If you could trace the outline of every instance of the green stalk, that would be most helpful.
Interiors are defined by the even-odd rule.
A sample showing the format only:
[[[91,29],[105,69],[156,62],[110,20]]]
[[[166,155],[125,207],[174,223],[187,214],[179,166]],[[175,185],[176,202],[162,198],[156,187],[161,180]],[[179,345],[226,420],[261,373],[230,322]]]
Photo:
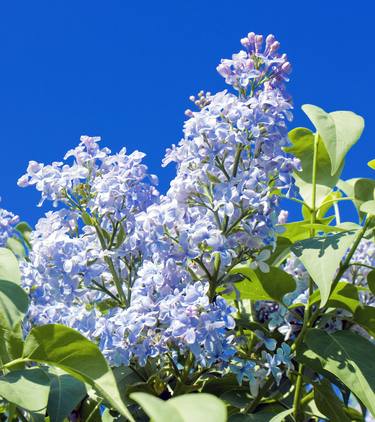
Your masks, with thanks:
[[[369,225],[372,220],[372,218],[367,218],[364,225],[353,244],[348,253],[344,261],[340,266],[340,267],[332,284],[331,291],[332,292],[335,288],[343,275],[345,272],[350,266],[350,262],[358,246],[365,234]]]
[[[111,258],[105,255],[104,259],[106,263],[107,264],[114,281],[116,288],[117,291],[122,304],[126,306],[127,304],[127,300],[121,285],[121,281],[115,269],[113,262]],[[108,250],[106,244],[105,239],[101,231],[100,225],[96,222],[95,223],[95,228],[98,235],[99,240],[103,250]]]
[[[303,390],[303,377],[304,365],[300,364],[298,368],[298,373],[297,377],[295,390],[293,404],[293,415],[295,419],[297,422],[302,421],[301,414],[301,397]]]
[[[319,135],[316,131],[314,138],[313,164],[312,169],[312,195],[310,211],[310,222],[313,226],[316,222],[316,215],[317,211],[316,206],[316,190],[317,168],[317,162],[319,139]],[[293,414],[296,421],[300,422],[301,404],[301,398],[303,391],[303,377],[304,365],[299,363],[293,402]],[[310,301],[308,301],[305,308],[303,326],[300,335],[297,340],[302,342],[302,338],[309,324],[310,318]],[[309,279],[309,299],[313,292],[313,282],[310,276]],[[310,237],[315,237],[315,231],[312,227],[310,230]]]
[[[240,160],[243,147],[238,145],[235,157],[235,161],[234,162],[232,176],[235,177],[236,177]]]

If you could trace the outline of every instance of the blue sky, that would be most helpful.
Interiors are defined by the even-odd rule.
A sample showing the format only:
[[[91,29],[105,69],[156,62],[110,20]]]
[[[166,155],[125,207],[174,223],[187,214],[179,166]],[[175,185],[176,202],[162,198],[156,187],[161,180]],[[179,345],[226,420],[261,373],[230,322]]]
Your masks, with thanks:
[[[1,2],[0,9],[0,172],[2,205],[33,223],[45,211],[35,207],[40,196],[32,188],[20,189],[15,185],[30,159],[47,163],[61,160],[66,150],[78,144],[80,134],[100,135],[105,145],[116,151],[125,145],[129,150],[140,149],[147,153],[147,164],[160,178],[162,192],[167,188],[174,171],[173,167],[162,169],[160,163],[166,148],[181,139],[185,108],[190,107],[188,97],[202,89],[215,92],[225,88],[224,82],[215,69],[221,58],[229,56],[240,49],[239,39],[250,31],[265,34],[274,33],[293,64],[293,72],[289,88],[294,98],[295,120],[290,127],[308,125],[299,107],[304,103],[312,103],[331,111],[341,109],[353,110],[365,117],[366,127],[362,139],[349,155],[343,178],[373,176],[365,163],[375,156],[375,86],[374,82],[375,64],[372,2],[318,1],[313,2],[249,1],[165,1],[89,0],[40,0],[33,2],[23,0],[15,2]]]

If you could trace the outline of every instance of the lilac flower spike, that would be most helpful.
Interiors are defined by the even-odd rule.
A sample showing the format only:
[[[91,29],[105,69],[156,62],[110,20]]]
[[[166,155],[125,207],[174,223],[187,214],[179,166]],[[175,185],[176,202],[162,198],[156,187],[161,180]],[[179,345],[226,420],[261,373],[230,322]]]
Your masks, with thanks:
[[[127,364],[132,361],[145,365],[149,359],[158,358],[162,362],[166,355],[175,356],[177,349],[181,356],[193,355],[195,365],[227,368],[231,365],[238,366],[238,381],[246,377],[254,390],[260,386],[268,370],[278,371],[266,360],[263,366],[250,360],[245,362],[238,357],[238,339],[235,335],[234,309],[218,292],[219,285],[226,285],[228,270],[238,263],[251,259],[254,267],[267,272],[267,260],[276,240],[279,199],[274,190],[288,190],[293,183],[292,172],[299,162],[284,153],[283,148],[288,145],[286,122],[291,119],[291,102],[284,85],[291,68],[286,56],[278,53],[279,45],[272,35],[265,38],[251,33],[241,41],[244,49],[218,66],[218,71],[236,92],[223,91],[216,94],[200,92],[197,98],[191,98],[198,110],[187,112],[183,138],[178,145],[167,150],[163,164],[176,163],[176,175],[165,195],[160,196],[156,188],[157,178],[149,173],[142,161],[144,154],[138,151],[128,154],[124,148],[116,154],[100,146],[100,138],[83,136],[78,146],[67,153],[64,161],[46,165],[32,161],[19,181],[20,186],[35,186],[41,193],[41,201],[51,201],[57,210],[48,212],[38,223],[31,239],[33,248],[28,262],[22,263],[23,286],[28,289],[32,303],[28,319],[34,324],[57,322],[76,328],[98,344],[113,365]],[[265,338],[266,346],[275,351],[276,342]]]

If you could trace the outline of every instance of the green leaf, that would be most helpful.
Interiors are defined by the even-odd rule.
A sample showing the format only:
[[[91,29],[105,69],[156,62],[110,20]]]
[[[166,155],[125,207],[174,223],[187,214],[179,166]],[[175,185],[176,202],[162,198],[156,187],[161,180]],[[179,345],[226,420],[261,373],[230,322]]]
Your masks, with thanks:
[[[283,237],[287,239],[292,243],[309,238],[310,234],[309,224],[311,223],[310,220],[303,220],[284,224],[282,227],[286,230],[282,234]],[[316,220],[317,224],[327,225],[334,219],[334,215],[326,218]]]
[[[61,369],[79,380],[87,383],[97,390],[115,409],[132,421],[133,419],[122,400],[113,374],[106,361],[96,345],[88,340],[82,335],[76,331],[63,325],[55,324],[51,324],[33,328],[25,341],[23,355],[23,359],[47,364]]]
[[[184,422],[182,415],[168,403],[152,395],[140,392],[130,394],[130,398],[138,403],[149,417],[152,422]]]
[[[81,403],[79,414],[80,420],[84,421],[88,420],[91,422],[102,422],[102,419],[100,411],[100,407],[97,402],[92,399],[88,397]]]
[[[356,231],[340,233],[325,237],[316,237],[309,239],[303,240],[294,244],[291,251],[296,255],[303,264],[315,283],[320,288],[321,302],[321,307],[325,306],[329,297],[333,280],[336,272],[344,255],[355,239],[357,235]]]
[[[50,422],[63,422],[64,420],[84,398],[86,394],[86,389],[85,384],[66,373],[58,369],[53,370],[49,369],[48,375],[51,381],[47,410],[50,418]]]
[[[9,249],[5,248],[0,248],[0,280],[5,280],[10,281],[17,284],[20,284],[21,278],[18,261],[13,253]]]
[[[196,394],[187,394],[176,397],[168,401],[171,406],[183,416],[183,420],[187,422],[190,421],[201,422],[225,422],[227,419],[227,412],[225,404],[215,396],[202,393]]]
[[[332,167],[331,174],[335,174],[342,165],[346,155],[350,149],[359,139],[364,129],[364,121],[362,117],[348,111],[339,111],[328,113],[319,107],[308,104],[304,104],[302,109],[314,125],[317,131],[322,138],[330,158]]]
[[[346,414],[344,410],[344,403],[341,402],[333,391],[328,381],[324,380],[318,385],[314,385],[314,397],[316,405],[319,411],[323,413],[330,421],[335,422],[351,422],[351,420]]]
[[[286,259],[290,252],[290,248],[292,244],[292,242],[287,238],[282,236],[278,236],[276,242],[276,246],[270,257],[267,262],[271,267],[272,265],[277,267]]]
[[[317,218],[324,218],[327,213],[334,204],[335,203],[331,201],[334,201],[340,199],[342,195],[340,191],[333,191],[324,199],[320,207],[317,212]]]
[[[375,159],[372,160],[367,163],[369,167],[375,170]]]
[[[330,113],[329,114],[335,123],[336,133],[336,138],[335,142],[331,141],[326,147],[331,158],[334,163],[332,172],[336,171],[344,160],[347,153],[360,138],[364,129],[364,119],[360,116],[350,111],[335,111]]]
[[[367,277],[367,283],[369,288],[371,292],[371,293],[375,295],[375,270],[371,270],[368,274]]]
[[[17,224],[15,228],[24,238],[27,242],[30,240],[30,235],[32,231],[32,229],[28,223],[24,222],[21,222]]]
[[[348,197],[353,198],[353,202],[357,210],[360,217],[362,218],[364,213],[360,212],[360,207],[364,202],[374,200],[375,198],[375,180],[371,179],[361,178],[355,178],[344,181],[340,179],[338,183],[338,188],[344,192]]]
[[[16,284],[12,282],[4,280],[0,280],[0,326],[7,329],[12,330],[23,318],[28,308],[28,297],[24,290]]]
[[[276,412],[265,412],[261,411],[263,412],[258,412],[254,414],[246,414],[240,413],[229,417],[228,421],[231,422],[270,422],[275,415]],[[286,420],[291,420],[289,419],[283,419],[283,421]]]
[[[359,306],[356,310],[353,317],[354,321],[356,322],[366,330],[368,331],[371,336],[375,337],[375,307],[364,305],[363,306]]]
[[[227,413],[225,404],[215,396],[206,393],[188,394],[176,397],[166,401],[145,393],[131,393],[130,398],[138,403],[153,422],[225,422],[227,419]]]
[[[259,412],[255,414],[246,414],[246,415],[242,413],[235,414],[229,417],[229,422],[269,422],[275,414],[273,413],[259,413]]]
[[[23,335],[21,323],[15,327],[11,330],[0,326],[0,355],[2,363],[5,364],[21,357],[23,349]],[[14,369],[23,369],[23,363],[13,366]]]
[[[8,401],[28,411],[37,412],[43,411],[44,414],[47,405],[50,386],[49,379],[42,369],[36,367],[23,370],[9,372],[9,373],[0,377],[0,396],[1,396]]]
[[[17,256],[21,258],[25,258],[26,257],[26,253],[25,248],[21,241],[17,238],[16,237],[12,237],[7,239],[7,247]]]
[[[289,274],[277,267],[270,267],[270,271],[268,273],[264,273],[259,270],[253,270],[246,264],[241,264],[233,268],[230,272],[232,274],[240,274],[246,277],[243,281],[233,284],[239,292],[241,299],[264,300],[274,300],[281,303],[284,295],[295,290],[296,286],[294,278]]]
[[[309,129],[303,128],[296,128],[289,132],[289,138],[292,142],[292,146],[284,149],[288,152],[296,156],[301,162],[302,171],[295,171],[294,175],[299,192],[305,203],[312,208],[312,202],[313,186],[312,179],[313,167],[314,145],[314,135]],[[318,143],[316,181],[316,206],[320,206],[336,185],[339,179],[343,166],[342,164],[333,175],[331,172],[331,162],[327,151],[323,141],[319,138]]]
[[[293,413],[293,409],[288,409],[284,411],[275,416],[271,419],[270,418],[270,422],[281,422],[285,421],[285,418]]]
[[[360,304],[358,292],[358,288],[354,285],[350,283],[344,282],[339,282],[334,289],[328,299],[327,304],[330,307],[335,307],[344,309],[354,314],[357,308]],[[310,303],[311,305],[315,304],[320,301],[320,293],[318,289],[310,296]]]
[[[326,371],[333,374],[355,394],[371,412],[375,416],[375,362],[374,358],[375,346],[363,337],[349,331],[341,331],[331,334],[319,329],[311,329],[306,332],[305,341],[307,348],[300,354],[297,353],[297,359],[316,370],[317,368],[321,367]]]
[[[361,204],[360,209],[360,211],[366,213],[366,214],[375,215],[375,200],[369,200],[371,201],[367,201]]]
[[[333,226],[316,223],[314,224],[305,224],[301,226],[304,228],[305,228],[310,231],[311,229],[315,231],[316,232],[323,232],[327,233],[342,232],[348,231],[347,230],[338,226]]]

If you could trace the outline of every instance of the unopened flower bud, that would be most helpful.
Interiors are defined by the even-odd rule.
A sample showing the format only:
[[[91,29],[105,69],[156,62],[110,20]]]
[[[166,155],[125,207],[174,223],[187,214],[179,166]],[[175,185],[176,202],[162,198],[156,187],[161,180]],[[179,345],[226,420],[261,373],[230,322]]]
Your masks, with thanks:
[[[249,38],[245,37],[246,38],[242,38],[240,42],[241,42],[241,43],[245,48],[249,48],[251,46],[251,42],[250,42]]]
[[[269,48],[275,41],[275,36],[273,34],[269,34],[266,38],[266,47]]]
[[[248,37],[249,40],[251,44],[255,43],[255,33],[253,32],[249,32],[247,37]]]
[[[270,47],[270,52],[275,52],[279,49],[280,45],[281,44],[277,41],[275,41]]]
[[[259,51],[261,49],[263,41],[263,36],[261,35],[256,35],[255,38],[256,50]]]
[[[281,67],[282,71],[286,73],[290,73],[292,69],[290,62],[285,62]]]

